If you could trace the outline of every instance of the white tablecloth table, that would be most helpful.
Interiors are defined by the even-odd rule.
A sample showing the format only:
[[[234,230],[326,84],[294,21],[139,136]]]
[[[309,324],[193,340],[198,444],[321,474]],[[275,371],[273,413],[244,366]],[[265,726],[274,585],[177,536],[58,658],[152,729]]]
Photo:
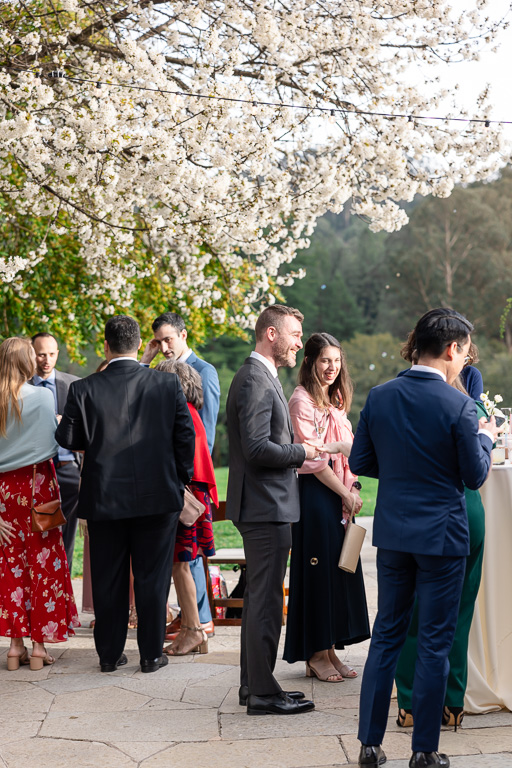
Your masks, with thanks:
[[[512,574],[512,465],[495,466],[480,492],[485,509],[486,530],[482,578],[469,639],[469,659],[468,682],[465,701],[465,711],[472,713],[483,713],[506,708],[512,711],[512,600],[511,596]]]

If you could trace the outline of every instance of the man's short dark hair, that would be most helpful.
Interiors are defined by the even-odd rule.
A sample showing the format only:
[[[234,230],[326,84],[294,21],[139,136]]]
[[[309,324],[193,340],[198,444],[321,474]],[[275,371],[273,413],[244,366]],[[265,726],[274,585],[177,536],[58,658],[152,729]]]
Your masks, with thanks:
[[[152,324],[152,329],[154,333],[163,325],[170,325],[179,333],[186,329],[185,323],[183,319],[179,314],[172,312],[166,312],[155,319],[155,320]]]
[[[300,311],[294,308],[284,305],[280,305],[276,304],[269,307],[262,311],[256,322],[255,329],[256,342],[264,340],[266,329],[273,326],[279,332],[281,332],[285,318],[290,316],[295,317],[301,324],[305,318]]]
[[[52,334],[48,332],[39,332],[31,337],[31,340],[32,344],[39,338],[53,338],[56,342],[58,344],[56,337]]]
[[[416,350],[419,358],[425,355],[435,358],[439,358],[447,346],[454,342],[460,345],[465,344],[473,330],[473,326],[464,316],[450,308],[436,308],[423,315],[418,322],[414,330]]]
[[[112,352],[119,355],[136,352],[138,350],[140,339],[140,328],[138,322],[134,319],[128,316],[119,315],[113,317],[108,320],[105,326],[105,338]]]

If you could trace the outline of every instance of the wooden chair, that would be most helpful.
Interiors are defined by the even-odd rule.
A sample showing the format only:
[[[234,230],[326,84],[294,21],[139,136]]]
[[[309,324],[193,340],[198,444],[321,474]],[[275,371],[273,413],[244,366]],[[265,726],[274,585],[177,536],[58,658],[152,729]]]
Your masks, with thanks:
[[[243,598],[230,598],[214,597],[208,565],[238,565],[240,568],[246,565],[245,553],[243,548],[237,549],[231,549],[225,548],[217,550],[215,555],[209,558],[203,558],[209,601],[214,624],[218,626],[241,626],[241,618],[216,618],[216,607],[236,608],[243,609]],[[226,501],[221,501],[217,510],[213,509],[213,523],[225,520],[225,511]]]
[[[215,555],[209,558],[203,557],[209,601],[214,624],[218,626],[240,626],[242,622],[240,618],[216,618],[216,607],[237,608],[243,608],[243,598],[230,598],[214,597],[208,565],[235,565],[241,567],[246,565],[245,553],[243,548],[225,548],[217,550]],[[213,523],[226,520],[225,514],[226,502],[220,500],[218,509],[213,508]],[[283,614],[282,623],[285,624],[285,616],[287,612],[286,598],[289,589],[283,586]]]

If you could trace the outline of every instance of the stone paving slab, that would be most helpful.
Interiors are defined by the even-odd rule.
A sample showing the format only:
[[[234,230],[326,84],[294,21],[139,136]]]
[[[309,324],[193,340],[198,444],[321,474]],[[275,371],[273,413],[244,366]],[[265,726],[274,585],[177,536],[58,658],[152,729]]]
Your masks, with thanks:
[[[151,699],[146,696],[111,685],[107,687],[104,686],[98,689],[91,689],[83,691],[64,693],[56,695],[50,710],[52,714],[61,713],[72,714],[92,712],[120,712],[130,710],[140,709]]]
[[[228,765],[239,766],[246,768],[268,768],[273,765],[282,768],[301,768],[305,766],[324,766],[328,764],[346,765],[346,759],[338,739],[332,736],[325,737],[314,736],[294,738],[269,738],[263,742],[247,740],[241,741],[222,741],[187,745],[181,744],[155,755],[142,763],[142,768],[167,768],[171,765],[183,768],[195,768],[199,765],[206,765],[210,768],[224,768]],[[259,720],[264,718],[253,718]]]
[[[87,713],[68,717],[49,713],[40,731],[40,736],[59,739],[78,739],[103,742],[158,741],[176,741],[185,742],[202,740],[206,741],[219,735],[216,709],[203,709],[177,710],[170,712],[163,710],[139,710],[132,712],[100,713]]]
[[[67,741],[63,750],[61,741],[55,741],[51,739],[27,739],[0,747],[0,754],[7,768],[19,768],[23,766],[31,766],[39,768],[69,768],[74,765],[78,768],[128,768],[136,768],[137,762],[119,750],[104,744],[81,741]]]

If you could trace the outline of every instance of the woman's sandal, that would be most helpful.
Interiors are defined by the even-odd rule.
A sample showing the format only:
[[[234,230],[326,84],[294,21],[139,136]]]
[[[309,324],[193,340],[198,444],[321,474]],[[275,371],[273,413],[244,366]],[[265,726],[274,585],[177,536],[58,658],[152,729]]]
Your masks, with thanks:
[[[340,667],[336,667],[340,674],[345,678],[352,679],[358,677],[358,673],[352,668],[345,664],[341,664]]]
[[[23,651],[20,655],[12,656],[7,655],[7,671],[15,671],[19,669],[20,665],[25,665],[29,664],[29,657],[27,648],[23,647]]]
[[[174,649],[173,644],[163,649],[164,653],[171,656],[182,656],[194,653],[207,654],[208,652],[208,639],[205,631],[200,626],[196,627],[189,627],[182,624],[181,629],[190,631],[201,632],[202,638],[203,638],[201,643],[196,645],[190,649],[182,652],[180,649]]]
[[[343,678],[339,672],[332,665],[332,668],[334,671],[328,674],[323,674],[310,663],[311,662],[306,661],[306,677],[316,677],[318,680],[329,683],[339,683],[343,682]],[[339,674],[339,679],[328,679],[334,677]]]
[[[398,726],[403,728],[408,727],[412,727],[414,723],[413,722],[413,717],[411,709],[406,709],[400,708],[398,711],[398,716],[396,722]]]
[[[30,656],[30,669],[33,671],[37,671],[43,669],[44,666],[48,666],[54,664],[55,660],[47,651],[45,656]]]
[[[443,710],[442,721],[443,725],[448,726],[454,726],[454,731],[456,732],[458,727],[460,726],[464,718],[464,712],[463,707],[454,707],[444,706]]]
[[[337,656],[333,648],[329,650],[329,659],[332,665],[344,678],[351,679],[358,677],[358,673],[354,669],[343,663],[340,660]]]

